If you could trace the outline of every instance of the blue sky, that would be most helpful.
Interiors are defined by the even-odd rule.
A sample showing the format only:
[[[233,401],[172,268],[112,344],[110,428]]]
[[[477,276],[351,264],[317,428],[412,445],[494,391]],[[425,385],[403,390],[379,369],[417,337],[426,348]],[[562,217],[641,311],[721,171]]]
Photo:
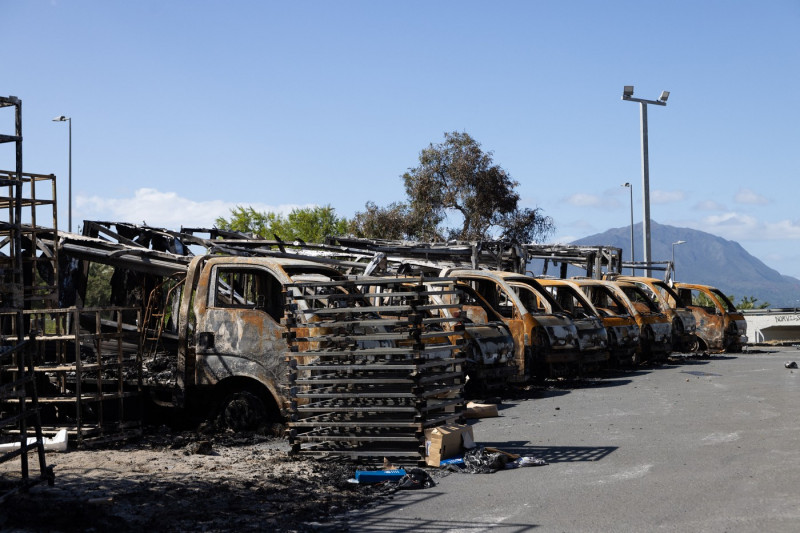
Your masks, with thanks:
[[[6,51],[0,64],[0,94],[19,96],[23,102],[24,171],[58,175],[60,226],[67,228],[68,124],[51,122],[59,114],[73,119],[73,226],[85,219],[120,220],[169,227],[210,225],[238,204],[279,211],[302,205],[331,205],[348,218],[370,201],[383,205],[405,198],[400,174],[417,164],[418,152],[450,131],[467,131],[518,181],[523,207],[540,207],[558,226],[553,241],[564,242],[630,223],[629,191],[620,184],[633,183],[635,222],[642,219],[639,105],[621,101],[622,85],[634,85],[637,98],[656,99],[663,89],[672,92],[667,107],[649,107],[651,218],[659,223],[699,229],[736,241],[780,273],[800,277],[800,216],[797,209],[800,174],[800,109],[793,91],[800,87],[800,3],[796,1],[559,2],[389,1],[126,1],[1,0],[0,24]],[[0,145],[0,168],[13,168],[13,147]],[[0,133],[13,133],[13,115],[0,109]]]

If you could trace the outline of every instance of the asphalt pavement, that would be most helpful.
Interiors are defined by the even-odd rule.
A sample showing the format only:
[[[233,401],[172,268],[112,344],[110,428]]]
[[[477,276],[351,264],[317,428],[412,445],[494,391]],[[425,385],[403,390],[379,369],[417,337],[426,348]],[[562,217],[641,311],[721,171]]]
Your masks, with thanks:
[[[476,443],[545,459],[549,465],[500,471],[493,474],[452,474],[438,478],[435,488],[399,492],[390,500],[351,515],[347,521],[351,532],[409,531],[418,533],[564,531],[796,532],[800,530],[800,370],[785,369],[786,361],[800,361],[800,351],[792,347],[756,347],[747,353],[683,359],[667,364],[614,373],[535,391],[530,399],[503,402],[499,418],[482,419],[473,425]]]

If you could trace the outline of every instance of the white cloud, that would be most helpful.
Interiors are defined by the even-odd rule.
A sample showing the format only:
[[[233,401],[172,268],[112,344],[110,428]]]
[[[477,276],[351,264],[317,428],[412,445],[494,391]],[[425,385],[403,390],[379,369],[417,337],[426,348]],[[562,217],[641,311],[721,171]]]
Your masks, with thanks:
[[[769,203],[769,200],[765,197],[749,189],[743,188],[738,191],[734,198],[737,203],[751,205],[765,205]]]
[[[784,220],[765,224],[766,229],[766,233],[755,238],[764,238],[772,240],[783,239],[800,239],[800,225],[797,221]]]
[[[74,220],[94,220],[127,222],[171,229],[178,229],[182,226],[212,228],[217,217],[229,217],[230,210],[240,205],[252,207],[258,211],[268,211],[287,214],[294,208],[308,207],[308,205],[285,205],[273,206],[257,203],[242,202],[232,203],[219,200],[197,201],[182,197],[173,192],[164,192],[149,188],[142,188],[135,191],[133,197],[125,198],[103,198],[96,196],[80,196],[76,197]]]
[[[718,202],[711,200],[707,200],[695,204],[694,209],[702,211],[725,211],[726,207]]]
[[[784,220],[772,222],[762,221],[752,216],[734,212],[729,212],[706,217],[700,222],[692,225],[697,229],[721,236],[727,239],[739,241],[744,240],[788,240],[800,239],[800,222],[789,220]]]
[[[670,191],[656,190],[651,192],[650,197],[651,203],[656,204],[665,204],[678,202],[684,200],[686,196],[685,191]]]
[[[578,193],[570,196],[566,198],[567,203],[579,207],[597,207],[601,205],[602,201],[600,197],[596,195],[587,194],[583,193]]]

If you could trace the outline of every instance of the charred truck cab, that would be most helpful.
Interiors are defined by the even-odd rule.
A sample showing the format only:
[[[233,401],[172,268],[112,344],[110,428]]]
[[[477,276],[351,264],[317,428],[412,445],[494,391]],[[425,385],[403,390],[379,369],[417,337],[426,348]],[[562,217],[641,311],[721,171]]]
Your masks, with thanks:
[[[675,282],[675,287],[680,303],[690,308],[696,318],[697,326],[696,335],[700,344],[699,349],[713,351],[741,352],[743,347],[748,341],[744,316],[720,290],[708,285],[679,283]]]
[[[671,323],[665,314],[661,312],[645,292],[633,284],[625,282],[610,282],[630,311],[640,328],[640,341],[636,356],[637,362],[665,359],[671,351],[672,342],[671,335]]]
[[[616,365],[633,362],[633,357],[639,346],[640,328],[628,307],[616,293],[610,282],[592,279],[573,279],[574,283],[585,293],[591,303],[601,316],[607,333],[611,364]]]
[[[672,323],[672,339],[674,351],[693,352],[697,350],[698,344],[696,333],[696,327],[697,323],[694,314],[691,309],[681,303],[675,290],[667,283],[656,278],[629,276],[616,276],[616,281],[633,283],[647,294]]]
[[[578,331],[580,352],[581,357],[580,362],[581,370],[595,370],[609,361],[608,336],[600,314],[588,300],[585,295],[573,281],[549,278],[537,278],[538,282],[551,294],[563,311],[570,315]]]
[[[199,256],[193,259],[188,267],[185,288],[181,297],[179,321],[179,344],[177,362],[177,391],[187,405],[215,403],[222,409],[241,409],[244,401],[245,411],[276,416],[290,406],[286,388],[288,374],[284,359],[287,346],[284,336],[286,329],[281,323],[284,313],[284,285],[306,281],[332,281],[343,277],[338,271],[315,263],[295,259]]]
[[[520,374],[526,378],[536,376],[540,378],[571,373],[580,361],[578,331],[571,318],[562,311],[557,303],[534,278],[519,273],[470,269],[444,269],[440,276],[454,278],[473,287],[503,319],[508,326],[514,340],[517,361],[525,362]]]

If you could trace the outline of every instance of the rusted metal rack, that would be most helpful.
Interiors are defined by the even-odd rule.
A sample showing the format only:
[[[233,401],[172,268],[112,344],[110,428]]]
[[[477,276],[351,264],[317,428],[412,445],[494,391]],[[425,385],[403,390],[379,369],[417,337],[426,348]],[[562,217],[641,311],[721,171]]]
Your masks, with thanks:
[[[37,347],[32,370],[40,388],[38,402],[41,406],[45,424],[44,431],[53,433],[63,428],[68,429],[68,435],[79,445],[89,445],[132,437],[141,433],[142,406],[141,401],[141,379],[140,332],[123,323],[122,318],[124,312],[138,314],[136,309],[116,307],[52,309],[44,311],[24,311],[25,321],[36,333]],[[15,369],[4,365],[0,370],[4,376]],[[16,403],[20,399],[10,398],[4,403]]]
[[[0,143],[15,143],[15,170],[11,172],[0,172],[0,188],[8,192],[0,198],[0,205],[8,211],[7,221],[0,221],[0,270],[3,274],[0,278],[0,311],[8,311],[6,320],[0,319],[0,332],[4,346],[0,347],[0,366],[8,366],[10,371],[0,374],[0,400],[17,400],[11,409],[0,407],[0,432],[7,436],[7,428],[14,428],[18,430],[19,449],[0,456],[0,463],[19,457],[21,462],[21,479],[9,490],[4,492],[1,500],[14,491],[45,480],[53,484],[53,471],[46,466],[35,379],[31,352],[33,341],[24,339],[22,332],[24,325],[23,308],[32,301],[33,291],[25,291],[35,273],[31,259],[35,256],[35,234],[23,234],[23,206],[32,207],[31,202],[25,200],[23,188],[24,183],[22,159],[22,103],[18,97],[0,97],[0,109],[13,108],[15,129],[12,135],[0,134]],[[40,469],[39,480],[31,480],[28,470],[28,452],[35,447],[37,451]],[[35,438],[32,444],[28,442],[28,418],[33,418]],[[13,341],[13,329],[20,332]],[[35,210],[34,206],[32,216],[35,221]],[[33,188],[35,180],[29,181]]]
[[[527,273],[535,260],[542,271],[536,274],[547,275],[551,265],[558,268],[558,277],[566,278],[569,265],[579,269],[588,277],[600,279],[604,273],[619,274],[623,265],[621,249],[615,247],[553,244],[520,244],[502,241],[448,242],[430,242],[400,241],[332,236],[327,237],[325,243],[308,243],[301,241],[270,240],[243,233],[212,228],[183,228],[179,231],[121,222],[84,221],[84,235],[99,236],[173,253],[189,253],[188,246],[204,247],[206,253],[235,255],[301,258],[328,264],[352,274],[369,274],[373,272],[408,273],[425,272],[432,275],[444,268],[461,268],[499,270]]]
[[[457,327],[457,319],[447,317],[441,311],[446,308],[456,310],[459,305],[438,303],[444,300],[436,297],[453,290],[452,286],[428,287],[423,278],[365,278],[345,281],[297,283],[286,287],[287,312],[286,319],[292,405],[290,416],[290,441],[293,453],[317,456],[345,456],[366,461],[381,461],[385,458],[401,464],[417,464],[424,460],[424,432],[426,428],[457,422],[463,410],[464,360],[461,350],[463,331]]]
[[[15,429],[17,434],[15,441],[18,446],[0,455],[0,464],[19,457],[20,461],[20,476],[17,480],[2,479],[0,483],[0,503],[11,494],[42,482],[47,482],[51,487],[54,483],[54,473],[52,467],[47,467],[46,462],[35,377],[33,369],[33,350],[36,340],[26,340],[12,347],[5,347],[0,356],[0,364],[14,369],[14,371],[0,374],[0,401],[5,402],[10,399],[14,399],[16,409],[0,409],[0,430]],[[39,476],[34,478],[29,475],[28,453],[32,450],[36,450],[39,467]],[[29,427],[29,418],[33,421],[32,428]],[[29,438],[30,430],[33,430],[33,437]]]
[[[3,279],[1,293],[14,294],[13,300],[24,304],[25,308],[57,307],[58,303],[58,247],[51,245],[59,240],[56,228],[56,193],[55,176],[25,173],[20,174],[10,171],[0,170],[0,209],[8,213],[8,221],[0,222],[0,266],[5,272],[15,267],[13,263],[19,258],[22,277],[19,283],[10,283]],[[16,246],[13,235],[15,231],[20,231],[20,242]],[[8,308],[11,301],[5,300],[2,307]],[[21,220],[25,223],[16,224],[14,220]],[[15,193],[21,191],[20,197]]]
[[[551,262],[554,267],[560,267],[558,277],[565,279],[568,275],[567,268],[571,265],[580,269],[587,278],[602,279],[603,273],[620,274],[622,265],[622,252],[620,248],[605,246],[564,245],[556,244],[526,244],[522,246],[528,262],[536,260],[543,260],[542,270],[540,274],[544,276],[548,275],[548,267]]]

